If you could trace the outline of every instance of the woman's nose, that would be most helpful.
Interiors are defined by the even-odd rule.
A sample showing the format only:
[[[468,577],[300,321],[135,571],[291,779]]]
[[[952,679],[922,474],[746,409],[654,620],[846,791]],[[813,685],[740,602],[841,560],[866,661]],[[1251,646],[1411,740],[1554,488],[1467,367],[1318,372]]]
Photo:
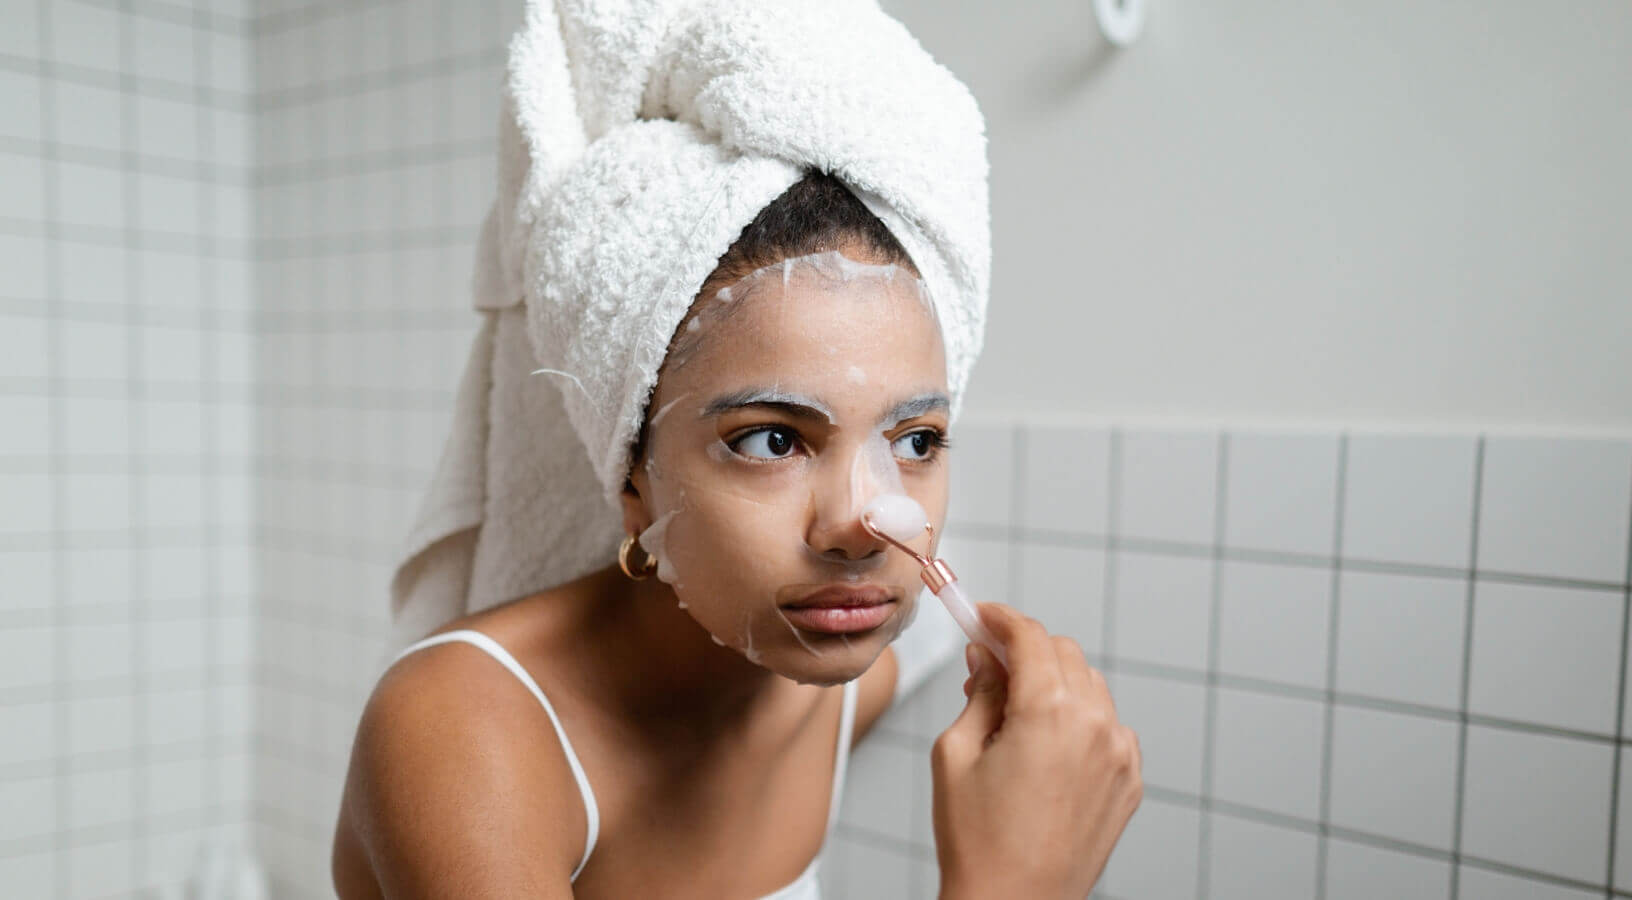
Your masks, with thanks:
[[[821,555],[849,560],[859,560],[885,552],[886,544],[866,530],[860,519],[861,511],[868,498],[854,498],[848,484],[830,486],[830,490],[817,489],[813,491],[810,520],[805,539],[811,550]]]

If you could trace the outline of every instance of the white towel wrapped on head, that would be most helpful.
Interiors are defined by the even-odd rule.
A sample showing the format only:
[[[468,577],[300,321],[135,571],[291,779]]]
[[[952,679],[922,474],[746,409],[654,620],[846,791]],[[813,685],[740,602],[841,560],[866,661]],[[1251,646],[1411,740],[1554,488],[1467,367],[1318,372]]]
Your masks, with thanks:
[[[626,476],[631,448],[671,337],[703,282],[746,225],[812,167],[838,177],[880,218],[911,256],[934,303],[945,341],[954,417],[981,343],[989,281],[990,241],[984,121],[969,91],[871,0],[814,3],[774,0],[534,0],[511,46],[500,133],[498,191],[477,247],[475,305],[485,317],[458,393],[451,435],[392,582],[393,650],[451,619],[571,580],[612,562],[621,532],[616,498]]]

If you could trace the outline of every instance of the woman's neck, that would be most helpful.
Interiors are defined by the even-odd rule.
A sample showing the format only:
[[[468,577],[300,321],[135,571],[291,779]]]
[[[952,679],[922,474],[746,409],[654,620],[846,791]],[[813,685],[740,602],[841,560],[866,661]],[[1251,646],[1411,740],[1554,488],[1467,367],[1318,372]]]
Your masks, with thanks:
[[[813,702],[820,690],[803,686],[749,661],[741,652],[719,643],[680,606],[672,588],[654,578],[635,583],[612,566],[581,579],[588,616],[586,632],[596,637],[598,686],[631,721],[660,728],[670,722],[688,731],[703,730],[714,736],[754,729],[767,718],[762,712],[782,706],[790,696],[807,694]]]

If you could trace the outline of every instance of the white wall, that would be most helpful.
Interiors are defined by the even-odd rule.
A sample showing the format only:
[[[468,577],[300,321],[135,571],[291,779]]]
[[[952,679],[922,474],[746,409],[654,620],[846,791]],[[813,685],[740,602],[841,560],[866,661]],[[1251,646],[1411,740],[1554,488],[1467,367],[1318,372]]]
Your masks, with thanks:
[[[988,349],[973,379],[968,407],[974,416],[1011,410],[1057,412],[1124,421],[1163,418],[1239,423],[1516,428],[1625,432],[1632,423],[1632,367],[1624,361],[1632,325],[1632,57],[1632,6],[1622,1],[1373,3],[1149,0],[1150,17],[1141,42],[1116,54],[1097,35],[1089,0],[1034,0],[1024,3],[883,0],[933,54],[970,86],[989,119],[995,256]]]

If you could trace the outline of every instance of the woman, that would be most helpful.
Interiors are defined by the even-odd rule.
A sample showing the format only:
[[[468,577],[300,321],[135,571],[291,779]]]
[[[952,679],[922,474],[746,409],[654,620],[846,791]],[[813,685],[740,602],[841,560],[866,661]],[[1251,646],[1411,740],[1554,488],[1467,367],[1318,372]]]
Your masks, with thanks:
[[[881,493],[906,493],[924,507],[938,536],[947,502],[947,433],[972,350],[958,304],[959,242],[926,226],[933,203],[887,184],[867,204],[842,179],[805,165],[764,201],[787,166],[774,160],[743,176],[739,159],[688,143],[709,136],[684,120],[687,104],[647,85],[644,106],[668,111],[596,142],[605,159],[557,182],[529,217],[526,301],[532,344],[549,373],[568,376],[561,398],[622,521],[619,562],[447,622],[407,649],[381,679],[360,720],[334,845],[334,878],[341,897],[818,897],[816,861],[832,826],[849,749],[925,669],[891,644],[913,617],[921,585],[915,564],[861,527],[860,506]],[[1084,897],[1141,796],[1138,747],[1079,648],[999,603],[983,605],[983,619],[1006,648],[1007,671],[984,649],[970,648],[969,706],[934,745],[935,829],[944,897]],[[648,250],[668,207],[640,208],[667,188],[683,203],[702,197],[685,179],[716,164],[725,201],[757,209],[721,254],[703,243],[650,266],[677,269],[682,301],[676,306],[620,285],[667,282],[603,276],[615,244]],[[755,51],[806,52],[825,24],[790,9],[739,6]],[[664,27],[671,93],[689,60],[718,58],[701,52],[710,22]],[[633,343],[661,334],[655,377],[644,380],[636,351],[619,356],[619,316],[636,323]],[[607,193],[642,153],[662,158],[666,178]],[[742,221],[696,214],[677,219],[725,234]],[[584,255],[566,235],[587,220],[597,229]],[[563,27],[534,7],[529,26]],[[867,156],[848,168],[855,182],[867,180]],[[638,399],[632,428],[616,412]],[[805,42],[774,39],[786,27]]]

